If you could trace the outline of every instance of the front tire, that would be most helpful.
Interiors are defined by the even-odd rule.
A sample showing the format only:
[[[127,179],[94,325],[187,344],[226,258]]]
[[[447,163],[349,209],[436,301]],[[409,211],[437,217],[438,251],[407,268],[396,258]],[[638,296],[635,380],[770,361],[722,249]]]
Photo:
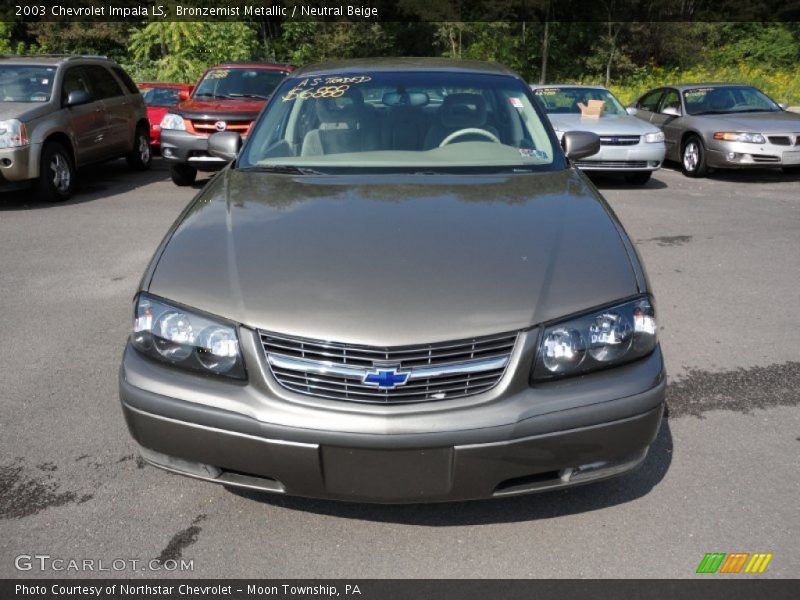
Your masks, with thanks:
[[[70,153],[60,142],[47,142],[43,148],[40,163],[40,175],[35,185],[35,189],[38,197],[47,202],[61,202],[70,198],[75,188],[76,172],[74,162]]]
[[[625,178],[626,182],[636,185],[645,185],[650,179],[652,175],[652,172],[648,171],[646,172],[639,172],[627,174],[626,173]]]
[[[136,130],[133,149],[126,157],[127,162],[130,168],[134,170],[140,171],[149,170],[152,160],[152,152],[150,146],[149,129],[143,125],[139,125]]]
[[[188,165],[180,164],[178,165],[170,166],[170,173],[172,180],[175,185],[183,187],[192,185],[195,181],[197,176],[197,169]]]
[[[685,142],[681,152],[681,167],[682,173],[686,176],[696,178],[704,177],[708,172],[705,149],[699,136],[691,135]]]

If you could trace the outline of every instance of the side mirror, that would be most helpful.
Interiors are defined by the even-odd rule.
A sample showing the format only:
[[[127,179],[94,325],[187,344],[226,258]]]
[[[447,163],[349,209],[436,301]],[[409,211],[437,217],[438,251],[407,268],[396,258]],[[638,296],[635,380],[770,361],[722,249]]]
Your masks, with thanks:
[[[636,107],[632,106],[626,108],[626,111],[628,115],[635,115],[638,113],[638,109]]]
[[[788,104],[784,103],[779,103],[778,105],[781,109],[782,110],[786,111],[788,108]]]
[[[70,107],[89,103],[92,99],[90,95],[84,90],[76,90],[69,92],[64,106]]]
[[[661,114],[668,116],[676,117],[680,117],[682,112],[678,109],[674,107],[665,107],[661,112]]]
[[[595,154],[600,151],[600,139],[598,135],[592,132],[580,131],[570,131],[565,132],[561,140],[561,144],[566,156],[572,160],[578,160]]]
[[[178,92],[178,97],[180,101],[185,101],[189,99],[190,95],[190,91],[182,90]]]
[[[208,151],[210,155],[227,161],[231,161],[235,160],[242,146],[242,139],[240,134],[235,132],[220,132],[211,135],[208,139]]]

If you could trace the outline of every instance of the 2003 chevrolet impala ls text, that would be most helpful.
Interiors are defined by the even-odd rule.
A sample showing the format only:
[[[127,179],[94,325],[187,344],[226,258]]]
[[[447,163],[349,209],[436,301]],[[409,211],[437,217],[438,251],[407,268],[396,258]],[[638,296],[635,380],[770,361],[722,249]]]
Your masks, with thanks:
[[[297,70],[280,85],[243,145],[240,135],[228,131],[210,136],[209,151],[233,162],[213,179],[180,216],[152,258],[135,299],[134,325],[119,374],[123,415],[147,462],[167,470],[228,485],[302,496],[373,502],[426,502],[500,497],[595,481],[628,471],[641,464],[661,424],[666,382],[649,284],[631,241],[603,198],[569,162],[598,152],[599,139],[592,133],[567,132],[561,147],[523,80],[500,66],[462,61],[400,59],[341,62]]]

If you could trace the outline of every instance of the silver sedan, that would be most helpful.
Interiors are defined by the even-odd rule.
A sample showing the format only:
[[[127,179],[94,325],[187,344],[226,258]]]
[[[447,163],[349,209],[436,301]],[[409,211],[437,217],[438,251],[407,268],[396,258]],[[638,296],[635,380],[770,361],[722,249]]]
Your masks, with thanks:
[[[788,112],[758,89],[750,86],[734,84],[687,84],[654,89],[643,95],[629,111],[640,119],[660,127],[664,132],[666,144],[666,158],[680,162],[683,173],[691,177],[702,177],[712,168],[781,167],[787,172],[796,173],[800,168],[800,114]]]
[[[601,145],[600,152],[576,162],[576,166],[582,170],[621,173],[630,183],[643,184],[650,179],[652,172],[660,168],[665,156],[664,134],[658,128],[629,115],[623,106],[609,90],[601,86],[567,85],[531,85],[537,104],[546,113],[560,140],[565,131],[588,131],[600,135]],[[604,102],[602,114],[598,117],[584,116],[579,104],[587,105],[592,100]]]

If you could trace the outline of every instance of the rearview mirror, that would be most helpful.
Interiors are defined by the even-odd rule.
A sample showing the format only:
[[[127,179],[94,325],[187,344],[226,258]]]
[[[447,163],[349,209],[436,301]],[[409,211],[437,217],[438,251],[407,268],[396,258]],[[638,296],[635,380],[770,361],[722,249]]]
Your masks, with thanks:
[[[188,100],[190,96],[190,92],[185,90],[181,90],[178,94],[178,97],[180,101],[184,101]]]
[[[235,160],[242,145],[242,139],[239,133],[226,131],[213,134],[208,138],[208,151],[210,155],[227,161],[231,161]]]
[[[665,108],[661,110],[661,114],[664,115],[669,116],[680,117],[682,112],[678,109],[674,107],[665,107]]]
[[[638,113],[638,109],[636,107],[632,106],[628,107],[626,109],[627,114],[631,115],[635,115]]]
[[[91,102],[91,96],[84,90],[75,90],[68,93],[67,99],[64,105],[68,107],[76,106],[84,104]]]
[[[592,132],[580,131],[569,131],[564,133],[561,141],[562,147],[567,157],[572,160],[578,160],[595,154],[600,151],[600,139],[598,135]]]

